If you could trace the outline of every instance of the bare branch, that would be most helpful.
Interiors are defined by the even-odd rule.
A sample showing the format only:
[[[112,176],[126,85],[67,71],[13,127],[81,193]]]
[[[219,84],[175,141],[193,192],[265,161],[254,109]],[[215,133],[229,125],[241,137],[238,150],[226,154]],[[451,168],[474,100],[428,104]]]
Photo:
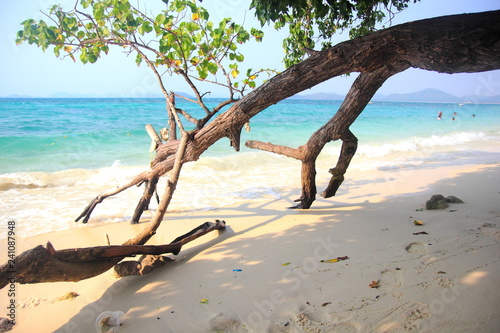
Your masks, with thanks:
[[[67,249],[56,251],[50,242],[45,247],[41,245],[26,251],[15,258],[16,264],[16,282],[20,284],[66,281],[78,281],[96,276],[110,269],[125,257],[137,254],[158,254],[169,253],[178,254],[183,245],[212,231],[225,229],[225,222],[217,220],[214,222],[206,222],[193,230],[175,239],[172,243],[163,245],[149,246],[134,244],[127,244],[116,246],[101,246],[86,248]],[[0,289],[9,284],[9,276],[13,275],[8,263],[0,267]]]
[[[246,147],[254,149],[258,149],[282,155],[296,159],[300,160],[303,158],[303,154],[297,149],[291,148],[286,146],[276,145],[268,142],[266,143],[258,141],[248,140],[245,144]]]

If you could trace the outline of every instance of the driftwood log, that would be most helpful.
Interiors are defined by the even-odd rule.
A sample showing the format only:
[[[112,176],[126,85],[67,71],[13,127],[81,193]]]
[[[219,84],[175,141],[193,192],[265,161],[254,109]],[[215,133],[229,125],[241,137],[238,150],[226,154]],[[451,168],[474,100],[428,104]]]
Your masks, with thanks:
[[[13,282],[24,284],[33,283],[68,281],[75,282],[98,275],[108,270],[125,258],[139,254],[160,254],[171,253],[175,255],[179,253],[183,245],[212,231],[217,230],[221,231],[225,230],[225,221],[216,220],[215,222],[206,222],[187,233],[178,237],[169,244],[161,245],[131,245],[99,246],[87,248],[56,250],[49,241],[46,246],[40,245],[24,252],[15,258],[14,267],[8,263],[0,268],[0,289]]]

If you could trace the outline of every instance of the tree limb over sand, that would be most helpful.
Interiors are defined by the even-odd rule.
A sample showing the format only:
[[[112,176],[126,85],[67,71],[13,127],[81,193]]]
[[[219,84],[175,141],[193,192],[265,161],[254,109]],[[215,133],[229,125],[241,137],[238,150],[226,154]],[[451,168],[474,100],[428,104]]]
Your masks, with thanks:
[[[102,246],[59,250],[55,250],[49,241],[45,247],[41,245],[24,252],[15,258],[15,275],[11,280],[21,284],[66,281],[74,282],[93,277],[107,271],[124,258],[138,254],[158,254],[171,253],[175,255],[179,253],[183,245],[212,231],[218,230],[222,232],[225,228],[225,221],[216,220],[215,223],[207,222],[179,237],[169,244],[161,245],[130,245]],[[11,283],[10,279],[12,268],[7,264],[0,268],[0,289]]]
[[[302,193],[299,205],[295,208],[309,208],[316,196],[315,172],[315,160],[321,150],[327,142],[340,139],[344,143],[336,167],[330,169],[332,176],[329,187],[322,193],[326,197],[333,196],[343,180],[343,176],[356,149],[357,140],[349,128],[381,85],[391,76],[411,67],[445,73],[482,72],[500,68],[500,10],[480,13],[447,16],[411,22],[385,29],[366,36],[341,43],[329,49],[316,53],[300,63],[277,75],[238,101],[227,111],[221,114],[202,128],[190,132],[192,138],[186,148],[184,162],[195,161],[212,145],[223,137],[229,138],[232,146],[238,151],[240,147],[240,134],[243,126],[254,116],[268,107],[284,99],[334,77],[353,72],[362,73],[354,83],[337,113],[324,125],[313,134],[306,144],[296,149],[287,147],[281,148],[268,144],[267,149],[302,161]],[[163,144],[157,149],[157,157],[147,174],[148,177],[162,175],[171,170],[173,159],[163,158]],[[249,142],[247,146],[263,148],[266,144]]]
[[[144,231],[123,245],[144,245],[155,232],[162,220],[175,188],[183,163],[197,160],[201,154],[221,138],[228,137],[233,147],[238,151],[240,147],[240,136],[242,128],[251,118],[268,107],[284,99],[336,76],[354,72],[361,73],[355,81],[341,106],[334,116],[311,136],[308,142],[296,149],[249,141],[248,146],[275,152],[298,159],[302,162],[302,193],[296,208],[309,208],[316,197],[315,164],[317,157],[327,142],[341,139],[343,143],[337,165],[329,170],[333,177],[323,195],[327,197],[333,196],[343,180],[343,176],[357,148],[357,139],[349,128],[381,85],[391,76],[410,67],[446,73],[479,72],[500,68],[500,10],[481,13],[456,15],[406,23],[359,38],[341,43],[329,49],[315,53],[309,58],[277,75],[244,97],[209,123],[205,123],[188,132],[184,131],[176,111],[172,113],[182,132],[182,137],[177,147],[157,143],[157,156],[148,170],[140,174],[127,184],[118,189],[107,192],[93,200],[79,218],[89,219],[94,207],[104,199],[135,184],[147,183],[146,191],[137,208],[132,221],[136,221],[148,204],[159,177],[172,170],[166,191],[154,216]],[[26,265],[28,273],[17,282],[32,282],[37,271],[46,273],[37,277],[38,281],[75,281],[97,275],[107,270],[119,261],[121,257],[102,260],[103,248],[90,255],[88,262],[65,262],[55,259],[56,250],[39,246],[16,258],[16,268]],[[1,268],[2,284],[7,283],[8,265]],[[134,247],[123,247],[121,251],[138,250]],[[143,254],[154,249],[143,248]]]

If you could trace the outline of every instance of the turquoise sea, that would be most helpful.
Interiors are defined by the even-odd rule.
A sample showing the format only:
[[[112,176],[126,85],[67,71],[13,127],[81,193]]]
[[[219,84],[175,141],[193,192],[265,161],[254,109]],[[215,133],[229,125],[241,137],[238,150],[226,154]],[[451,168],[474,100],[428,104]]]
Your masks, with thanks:
[[[27,235],[75,227],[74,219],[94,196],[102,191],[117,186],[147,167],[151,157],[150,140],[144,129],[145,124],[151,124],[158,131],[166,124],[166,114],[163,99],[0,99],[0,218],[2,222],[15,219]],[[487,163],[500,161],[500,105],[371,102],[351,128],[359,140],[359,148],[349,170],[360,174],[374,170],[392,171],[452,163],[457,164],[467,162]],[[171,210],[182,211],[200,210],[241,203],[250,200],[266,200],[281,197],[300,187],[300,163],[292,159],[242,147],[242,151],[237,153],[230,147],[228,139],[223,139],[202,155],[199,161],[186,164],[171,206]],[[257,140],[296,147],[306,142],[310,135],[336,113],[341,101],[286,100],[265,110],[251,120],[251,132],[242,132],[242,141]],[[90,223],[120,221],[129,219],[143,189],[133,188],[103,202],[95,211]],[[328,181],[328,169],[335,165],[341,142],[327,144],[318,162],[318,183]],[[179,100],[177,106],[198,114],[197,108]],[[443,114],[442,120],[436,119],[440,110]]]

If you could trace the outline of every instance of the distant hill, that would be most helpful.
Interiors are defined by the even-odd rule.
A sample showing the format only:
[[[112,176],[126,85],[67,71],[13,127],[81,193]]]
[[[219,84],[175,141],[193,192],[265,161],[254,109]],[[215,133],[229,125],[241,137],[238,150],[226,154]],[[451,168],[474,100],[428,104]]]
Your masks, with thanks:
[[[407,102],[462,102],[463,102],[463,99],[453,95],[447,93],[440,90],[436,89],[429,88],[424,90],[412,93],[400,94],[392,94],[384,97],[380,100],[388,101]]]
[[[455,103],[500,104],[500,95],[490,96],[468,96],[458,97],[440,90],[430,88],[421,91],[403,94],[395,94],[385,95],[376,93],[372,100],[373,101],[404,102],[428,102]],[[319,92],[321,93],[303,94],[298,94],[289,98],[296,100],[329,100],[340,101],[344,100],[345,95],[340,94]],[[75,94],[63,92],[57,92],[48,97],[51,98],[131,98],[110,93],[101,95],[79,94]],[[158,93],[147,93],[140,98],[163,98],[163,95]],[[34,98],[33,96],[14,94],[7,96],[1,96],[0,98]],[[175,92],[179,95],[194,99],[190,94],[183,92]]]
[[[375,94],[371,101],[405,102],[423,102],[458,103],[469,103],[500,104],[500,95],[492,96],[470,96],[458,97],[437,89],[430,88],[420,91],[411,93],[383,95],[384,94]],[[346,96],[333,93],[315,93],[313,94],[299,94],[292,97],[289,99],[318,100],[343,100]]]
[[[33,98],[32,96],[28,95],[12,94],[10,95],[9,95],[5,97],[0,97],[3,98]]]
[[[420,91],[411,93],[383,95],[384,94],[377,94],[371,99],[374,101],[409,102],[456,102],[454,103],[464,102],[464,99],[455,96],[439,90],[430,88]],[[298,95],[294,96],[293,99],[322,100],[343,100],[346,96],[333,93],[314,93],[316,94]]]
[[[343,95],[332,93],[325,93],[321,92],[319,93],[300,95],[296,95],[289,98],[292,99],[313,100],[342,100],[346,97]]]
[[[477,103],[482,104],[480,103],[487,104],[500,104],[500,95],[496,95],[494,96],[467,96],[463,97],[464,101],[468,103]]]
[[[69,98],[67,99],[76,98],[129,98],[164,98],[163,94],[155,93],[149,93],[138,96],[133,97],[121,95],[115,93],[99,94],[77,93],[60,92],[56,92],[48,96],[34,96],[17,94],[13,94],[5,96],[0,96],[0,98],[10,98],[14,99],[27,98]],[[188,98],[195,99],[192,95],[182,92],[176,92],[176,94],[183,96]]]

